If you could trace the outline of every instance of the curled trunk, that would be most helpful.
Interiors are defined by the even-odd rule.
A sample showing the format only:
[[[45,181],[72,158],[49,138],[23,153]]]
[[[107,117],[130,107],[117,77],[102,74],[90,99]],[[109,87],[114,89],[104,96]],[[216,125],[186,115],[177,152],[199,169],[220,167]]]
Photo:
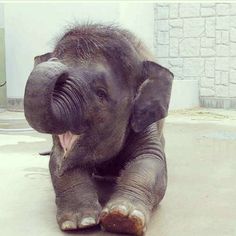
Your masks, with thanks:
[[[54,92],[57,90],[58,85],[62,84],[68,76],[68,71],[67,67],[63,64],[57,61],[49,61],[37,65],[31,73],[27,82],[25,90],[24,101],[24,106],[25,116],[30,125],[35,129],[40,132],[47,133],[65,133],[68,129],[67,125],[65,121],[65,115],[63,109],[63,104],[63,99],[59,99],[61,95]]]

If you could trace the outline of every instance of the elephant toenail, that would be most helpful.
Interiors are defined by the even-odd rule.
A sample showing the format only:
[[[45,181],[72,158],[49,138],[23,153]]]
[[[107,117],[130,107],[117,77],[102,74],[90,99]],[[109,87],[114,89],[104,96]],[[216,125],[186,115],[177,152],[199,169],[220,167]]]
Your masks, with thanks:
[[[81,228],[85,227],[84,228],[88,226],[96,225],[96,220],[92,217],[86,217],[82,219],[80,225]]]
[[[61,226],[61,229],[64,230],[72,230],[77,228],[76,224],[74,223],[76,222],[68,221],[70,220],[63,222]]]
[[[128,215],[128,208],[126,206],[122,205],[120,205],[116,206],[118,205],[114,206],[110,209],[113,211],[114,213],[114,211],[119,213],[123,215]]]
[[[109,213],[109,209],[108,208],[104,208],[101,213],[100,216],[101,217],[102,217],[108,214]]]
[[[133,210],[131,214],[129,216],[130,218],[134,217],[135,218],[139,218],[142,222],[144,226],[145,221],[145,217],[143,213],[141,211],[137,210]]]

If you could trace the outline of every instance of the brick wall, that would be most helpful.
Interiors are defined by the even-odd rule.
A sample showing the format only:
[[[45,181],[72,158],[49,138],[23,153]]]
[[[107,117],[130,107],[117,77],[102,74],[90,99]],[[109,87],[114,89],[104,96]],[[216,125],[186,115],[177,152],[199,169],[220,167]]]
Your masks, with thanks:
[[[211,107],[232,108],[236,108],[236,4],[232,3],[177,3],[161,4],[155,4],[155,49],[156,55],[160,63],[170,68],[175,75],[176,80],[199,80],[199,88],[200,102],[202,106]]]

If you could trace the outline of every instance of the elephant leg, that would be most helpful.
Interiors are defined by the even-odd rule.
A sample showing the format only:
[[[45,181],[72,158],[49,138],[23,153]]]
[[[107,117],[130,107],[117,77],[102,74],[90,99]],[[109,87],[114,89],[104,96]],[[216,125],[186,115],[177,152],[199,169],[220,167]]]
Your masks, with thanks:
[[[67,171],[62,175],[57,175],[57,167],[55,158],[52,154],[50,161],[49,167],[50,167],[51,176],[56,196],[57,214],[57,221],[62,231],[63,230],[72,230],[80,228],[86,228],[91,227],[99,223],[99,215],[101,211],[101,207],[98,201],[98,197],[97,195],[96,188],[88,172],[82,169],[77,168]]]
[[[113,232],[128,233],[139,235],[143,233],[149,220],[152,209],[159,203],[165,194],[167,178],[165,160],[158,158],[154,155],[150,154],[151,155],[142,155],[130,162],[122,172],[118,180],[115,192],[114,193],[106,205],[101,214],[100,220],[102,225],[105,230]]]

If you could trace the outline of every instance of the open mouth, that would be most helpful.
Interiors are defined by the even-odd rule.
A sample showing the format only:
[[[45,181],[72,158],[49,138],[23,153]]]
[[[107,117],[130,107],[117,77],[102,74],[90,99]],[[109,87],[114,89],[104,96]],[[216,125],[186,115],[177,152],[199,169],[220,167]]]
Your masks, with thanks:
[[[64,154],[68,153],[68,151],[70,151],[75,143],[75,141],[79,139],[80,135],[77,135],[73,134],[69,131],[66,132],[66,133],[58,135],[60,142],[61,145],[64,151]]]

